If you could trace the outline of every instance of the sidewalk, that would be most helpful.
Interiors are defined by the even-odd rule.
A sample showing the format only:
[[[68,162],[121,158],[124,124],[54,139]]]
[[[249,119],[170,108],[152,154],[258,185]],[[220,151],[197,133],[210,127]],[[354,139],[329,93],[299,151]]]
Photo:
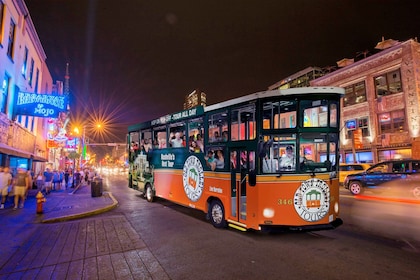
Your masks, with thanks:
[[[27,201],[22,209],[13,210],[12,201],[7,201],[5,209],[0,210],[0,218],[2,225],[0,236],[7,244],[1,248],[0,259],[0,279],[170,279],[166,272],[124,215],[112,215],[94,219],[83,219],[69,223],[54,223],[62,221],[79,218],[104,212],[114,208],[119,204],[110,192],[103,192],[102,196],[92,197],[91,186],[82,186],[74,194],[72,189],[54,191],[46,196],[47,200],[44,204],[43,214],[36,214],[36,190],[30,190]]]
[[[108,211],[114,208],[118,205],[118,201],[113,196],[111,192],[103,192],[101,196],[93,197],[92,198],[91,188],[89,185],[79,187],[76,192],[72,187],[65,190],[56,190],[45,196],[46,200],[43,204],[43,214],[36,214],[36,199],[35,197],[38,192],[37,190],[29,190],[28,197],[25,203],[24,209],[12,210],[13,197],[9,198],[5,209],[0,210],[3,212],[13,211],[14,212],[28,212],[32,213],[31,216],[36,215],[36,219],[38,222],[47,223],[57,222],[75,219],[97,214]]]
[[[43,214],[41,214],[41,221],[45,223],[62,221],[80,218],[101,213],[113,209],[118,205],[118,201],[114,198],[110,192],[103,192],[101,196],[96,197],[92,197],[91,188],[88,184],[87,186],[80,186],[76,191],[72,188],[68,188],[67,190],[60,190],[51,192],[50,194],[46,196],[46,201],[43,206]]]

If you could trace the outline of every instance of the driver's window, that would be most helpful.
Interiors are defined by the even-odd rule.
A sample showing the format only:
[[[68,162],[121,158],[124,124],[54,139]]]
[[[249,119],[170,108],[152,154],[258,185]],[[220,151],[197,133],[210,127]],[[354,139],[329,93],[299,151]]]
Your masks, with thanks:
[[[381,164],[374,167],[369,171],[372,173],[387,173],[388,171],[388,165],[384,163],[385,164]]]

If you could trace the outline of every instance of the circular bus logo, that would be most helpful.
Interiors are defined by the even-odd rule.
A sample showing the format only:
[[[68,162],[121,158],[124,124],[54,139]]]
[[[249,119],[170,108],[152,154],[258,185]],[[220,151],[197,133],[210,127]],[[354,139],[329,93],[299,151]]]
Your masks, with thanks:
[[[203,167],[199,159],[195,156],[189,156],[186,160],[184,164],[183,171],[183,184],[184,190],[187,196],[190,200],[194,202],[198,201],[202,194],[204,186],[204,172]]]
[[[312,178],[304,181],[296,191],[294,197],[294,206],[296,211],[303,220],[310,222],[314,222],[320,220],[327,215],[329,211],[329,207],[330,195],[329,186],[322,180]]]

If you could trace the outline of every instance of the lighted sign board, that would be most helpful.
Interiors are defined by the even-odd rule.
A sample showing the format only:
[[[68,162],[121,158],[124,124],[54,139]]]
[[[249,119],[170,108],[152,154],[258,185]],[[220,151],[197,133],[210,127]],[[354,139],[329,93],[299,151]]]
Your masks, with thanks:
[[[356,120],[348,120],[346,123],[346,128],[350,130],[356,129]]]
[[[41,117],[57,118],[59,115],[59,113],[67,110],[68,100],[67,96],[55,94],[42,94],[21,92],[19,91],[16,97],[15,102],[14,115],[23,115]]]

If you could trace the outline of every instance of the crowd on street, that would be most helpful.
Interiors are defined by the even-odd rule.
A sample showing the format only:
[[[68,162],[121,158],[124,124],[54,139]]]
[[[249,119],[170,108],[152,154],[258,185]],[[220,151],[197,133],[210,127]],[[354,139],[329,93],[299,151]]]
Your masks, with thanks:
[[[14,170],[8,167],[0,166],[0,188],[1,202],[0,209],[4,209],[7,207],[13,207],[13,211],[24,207],[25,199],[27,198],[29,190],[34,189],[40,192],[45,196],[54,191],[64,190],[68,188],[77,188],[82,185],[90,185],[94,177],[98,175],[96,171],[92,168],[78,169],[74,172],[70,169],[60,170],[54,170],[48,168],[35,174],[31,171],[24,168],[18,168]]]

